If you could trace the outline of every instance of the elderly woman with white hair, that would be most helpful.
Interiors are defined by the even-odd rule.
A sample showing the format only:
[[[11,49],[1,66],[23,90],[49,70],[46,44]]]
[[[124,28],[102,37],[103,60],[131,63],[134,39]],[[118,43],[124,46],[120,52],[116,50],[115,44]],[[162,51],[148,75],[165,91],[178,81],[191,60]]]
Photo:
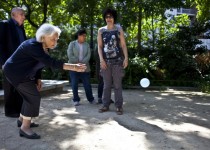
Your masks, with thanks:
[[[48,54],[49,49],[53,49],[56,45],[60,35],[61,31],[59,28],[50,24],[42,24],[36,33],[36,38],[31,39],[27,40],[21,44],[13,54],[6,62],[3,67],[4,74],[8,80],[16,89],[19,92],[23,99],[23,105],[22,103],[21,113],[17,123],[20,126],[19,135],[25,137],[29,139],[39,139],[40,135],[37,134],[32,131],[30,127],[37,127],[39,125],[34,123],[33,122],[33,126],[31,122],[32,117],[36,117],[39,116],[39,111],[41,98],[39,90],[41,89],[41,71],[45,66],[57,69],[72,70],[80,72],[84,72],[87,67],[83,64],[73,64],[65,63],[61,61],[51,58]]]

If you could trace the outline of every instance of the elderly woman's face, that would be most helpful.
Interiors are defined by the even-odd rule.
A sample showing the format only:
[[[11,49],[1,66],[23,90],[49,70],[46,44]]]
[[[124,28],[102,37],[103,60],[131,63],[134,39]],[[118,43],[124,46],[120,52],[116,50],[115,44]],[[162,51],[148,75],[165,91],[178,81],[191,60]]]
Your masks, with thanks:
[[[43,46],[46,48],[52,49],[56,47],[58,39],[59,39],[59,37],[57,33],[54,34],[50,36],[44,36],[43,41]]]

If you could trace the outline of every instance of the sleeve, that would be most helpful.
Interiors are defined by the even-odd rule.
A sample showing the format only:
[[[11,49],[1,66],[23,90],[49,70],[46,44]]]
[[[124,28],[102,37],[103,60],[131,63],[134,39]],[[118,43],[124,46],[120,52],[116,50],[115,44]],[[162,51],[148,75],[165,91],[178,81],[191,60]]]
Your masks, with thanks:
[[[43,63],[48,67],[52,68],[53,69],[58,69],[62,70],[63,68],[63,66],[64,62],[60,60],[57,60],[51,57],[47,54],[44,55],[46,56],[38,58],[39,61]]]
[[[23,48],[28,50],[27,51],[28,55],[31,55],[29,56],[41,62],[47,67],[51,67],[53,69],[63,69],[63,66],[64,62],[59,60],[57,60],[53,58],[44,52],[41,46],[35,46],[31,45],[33,46],[27,46]],[[20,47],[25,45],[22,44],[21,45],[19,48],[22,48]]]
[[[78,56],[76,56],[73,50],[75,46],[74,47],[75,43],[76,42],[70,42],[70,43],[67,50],[68,62],[70,63],[74,63],[72,64],[78,63]]]
[[[41,79],[41,75],[42,69],[39,69],[36,73],[35,77],[36,81],[39,79]]]
[[[82,63],[83,63],[87,64],[89,61],[91,56],[91,52],[90,47],[88,43],[86,43],[87,51],[87,52],[82,61]]]
[[[120,24],[117,24],[116,27],[119,32],[122,30],[122,26],[121,28]]]

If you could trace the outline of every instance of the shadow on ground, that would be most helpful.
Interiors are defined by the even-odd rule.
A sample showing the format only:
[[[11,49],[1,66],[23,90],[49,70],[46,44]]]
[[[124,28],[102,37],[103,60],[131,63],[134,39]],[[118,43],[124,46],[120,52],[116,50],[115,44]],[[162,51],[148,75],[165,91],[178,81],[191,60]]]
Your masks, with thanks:
[[[40,123],[40,127],[34,130],[43,137],[39,140],[30,140],[22,138],[18,136],[18,129],[16,126],[16,119],[13,119],[4,117],[2,105],[0,111],[1,112],[0,119],[0,149],[35,149],[52,150],[56,149],[83,150],[125,150],[129,149],[136,150],[176,150],[180,149],[191,150],[207,150],[210,145],[209,141],[210,139],[210,110],[209,108],[210,104],[209,95],[197,92],[173,91],[174,90],[162,91],[124,90],[123,94],[124,98],[124,114],[120,116],[116,114],[114,104],[110,105],[110,111],[105,113],[98,113],[98,109],[102,106],[89,104],[86,99],[83,89],[80,87],[81,105],[77,107],[74,107],[70,99],[72,96],[71,90],[67,87],[63,93],[56,93],[43,98],[40,111],[40,118],[35,120]],[[92,90],[96,93],[96,89]]]

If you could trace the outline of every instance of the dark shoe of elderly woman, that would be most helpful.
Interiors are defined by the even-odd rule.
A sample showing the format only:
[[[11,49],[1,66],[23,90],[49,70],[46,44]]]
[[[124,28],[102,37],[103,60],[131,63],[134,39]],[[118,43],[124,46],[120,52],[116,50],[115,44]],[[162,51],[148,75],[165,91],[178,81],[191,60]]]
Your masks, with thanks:
[[[40,139],[41,137],[41,136],[35,133],[34,133],[31,135],[29,135],[20,129],[19,132],[20,137],[24,137],[30,139]]]
[[[109,111],[109,108],[104,106],[103,107],[99,109],[99,113],[101,113]]]
[[[118,108],[117,107],[116,112],[118,115],[122,115],[123,113],[123,109],[122,108]]]
[[[38,127],[39,125],[40,124],[32,123],[31,123],[30,127],[33,128],[34,127]],[[20,120],[17,120],[17,127],[21,127],[22,123]]]

